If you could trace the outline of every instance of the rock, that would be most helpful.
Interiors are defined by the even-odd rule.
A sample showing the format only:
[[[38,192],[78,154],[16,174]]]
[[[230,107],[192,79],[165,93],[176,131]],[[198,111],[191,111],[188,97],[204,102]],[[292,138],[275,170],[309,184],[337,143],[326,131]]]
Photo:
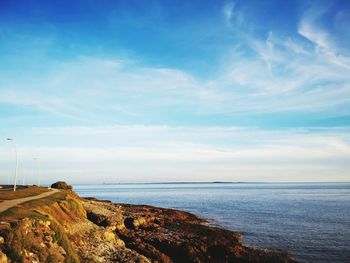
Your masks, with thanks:
[[[52,184],[51,187],[52,188],[66,190],[72,190],[72,186],[67,184],[67,183],[62,181],[58,181],[58,182]]]
[[[107,231],[105,232],[104,233],[104,240],[108,241],[106,242],[114,241],[116,239],[116,235],[114,233]]]
[[[44,236],[44,240],[48,243],[51,243],[53,240],[52,236],[48,235],[46,236]]]
[[[118,238],[117,240],[116,238],[116,244],[121,247],[125,247],[125,242],[122,240]]]
[[[121,212],[120,207],[110,203],[104,202],[99,202],[90,200],[83,203],[83,204],[86,211],[87,217],[90,221],[99,226],[104,227],[111,231],[120,230],[125,229],[124,223],[124,219]]]
[[[1,250],[0,253],[0,263],[7,263],[7,258],[6,254],[4,254]]]
[[[92,222],[97,225],[101,226],[106,227],[109,225],[109,218],[108,216],[101,213],[99,213],[95,211],[87,211],[87,218]]]
[[[1,221],[0,224],[0,231],[11,229],[11,224],[7,222]]]
[[[121,223],[117,225],[116,226],[116,230],[120,231],[125,229],[125,226],[123,221],[122,223]]]
[[[132,229],[138,229],[140,227],[149,225],[146,219],[147,218],[141,217],[127,217],[124,222],[124,224],[127,228]]]
[[[115,231],[117,228],[117,226],[107,226],[106,229],[110,231]]]

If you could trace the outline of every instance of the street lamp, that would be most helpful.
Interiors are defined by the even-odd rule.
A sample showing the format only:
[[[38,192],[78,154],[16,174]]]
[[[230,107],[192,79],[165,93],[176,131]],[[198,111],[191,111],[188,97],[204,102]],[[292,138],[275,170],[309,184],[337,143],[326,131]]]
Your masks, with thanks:
[[[38,185],[39,187],[41,183],[41,179],[40,170],[41,170],[40,167],[40,159],[36,157],[33,159],[36,160],[37,164],[37,171],[38,181]]]
[[[16,159],[16,165],[15,170],[14,185],[13,190],[16,191],[16,183],[17,179],[18,167],[18,155],[16,143],[14,138],[7,138],[8,141],[12,141],[14,146]]]

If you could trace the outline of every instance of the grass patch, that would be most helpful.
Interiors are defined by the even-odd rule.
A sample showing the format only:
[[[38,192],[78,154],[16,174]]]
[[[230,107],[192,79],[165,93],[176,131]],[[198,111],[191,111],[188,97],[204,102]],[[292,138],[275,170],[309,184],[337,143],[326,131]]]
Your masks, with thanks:
[[[34,211],[34,209],[41,206],[50,205],[56,202],[63,201],[66,197],[67,193],[63,191],[61,191],[49,196],[48,196],[44,198],[33,200],[23,203],[19,205],[6,210],[0,213],[0,219],[3,220],[21,219],[25,217],[32,217],[33,213],[37,213]]]
[[[20,206],[27,209],[34,209],[34,208],[43,206],[48,205],[48,206],[56,202],[59,202],[65,200],[67,195],[67,192],[63,190],[60,190],[60,191],[56,193],[46,197],[22,203]]]
[[[48,188],[33,186],[31,186],[27,188],[20,188],[15,191],[15,192],[11,189],[1,190],[0,193],[0,200],[10,200],[28,197],[35,196],[42,193],[49,191],[49,189]]]

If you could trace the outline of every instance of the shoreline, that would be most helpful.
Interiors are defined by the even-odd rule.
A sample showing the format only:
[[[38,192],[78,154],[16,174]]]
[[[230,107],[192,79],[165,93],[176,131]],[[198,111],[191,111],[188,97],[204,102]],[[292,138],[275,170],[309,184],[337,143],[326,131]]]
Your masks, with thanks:
[[[159,216],[159,212],[167,217],[171,214],[170,218],[161,218],[157,223],[163,220],[167,221],[178,220],[183,224],[189,223],[193,229],[189,230],[187,227],[177,228],[175,231],[168,226],[172,233],[175,239],[179,236],[189,235],[190,236],[199,229],[195,236],[199,239],[214,237],[212,243],[216,244],[221,243],[227,247],[221,247],[220,252],[215,252],[214,255],[209,255],[208,259],[213,260],[213,256],[218,256],[222,258],[217,262],[231,262],[237,256],[236,260],[245,253],[244,258],[241,258],[242,262],[297,262],[287,251],[265,248],[259,248],[249,245],[242,244],[242,237],[241,233],[227,229],[223,226],[216,224],[209,218],[205,218],[189,212],[177,209],[159,207],[145,204],[137,204],[115,203],[110,200],[101,200],[94,197],[83,197],[89,202],[96,202],[114,206],[118,206],[125,211],[130,220],[127,226],[128,230],[136,232],[140,229],[144,234],[144,230],[149,230],[154,227],[158,228],[159,226],[151,225],[155,222],[147,219],[155,216]],[[176,258],[174,262],[195,262],[199,258],[194,258],[193,261],[188,261],[187,257]],[[131,246],[138,251],[145,252],[142,248],[131,241]],[[133,234],[134,239],[142,239],[142,236]],[[196,244],[200,246],[210,245],[212,244]],[[153,255],[155,260],[159,260],[156,255]],[[235,251],[230,251],[230,248],[234,248]],[[210,262],[205,260],[199,262]],[[99,216],[94,215],[95,219]],[[179,221],[174,223],[178,225]],[[123,238],[128,237],[123,235]],[[137,217],[141,214],[141,217]],[[227,242],[233,242],[230,244]],[[169,262],[167,260],[163,262]],[[206,250],[205,248],[202,252]]]
[[[136,205],[121,203],[114,203],[109,200],[99,200],[95,198],[84,198],[72,191],[68,185],[63,191],[62,189],[47,197],[31,201],[9,209],[0,214],[0,262],[9,259],[13,262],[138,262],[162,262],[166,263],[177,262],[181,263],[200,262],[252,262],[293,263],[297,262],[286,252],[255,248],[242,243],[240,233],[231,231],[221,227],[211,225],[210,220],[185,211],[158,207],[147,205]]]

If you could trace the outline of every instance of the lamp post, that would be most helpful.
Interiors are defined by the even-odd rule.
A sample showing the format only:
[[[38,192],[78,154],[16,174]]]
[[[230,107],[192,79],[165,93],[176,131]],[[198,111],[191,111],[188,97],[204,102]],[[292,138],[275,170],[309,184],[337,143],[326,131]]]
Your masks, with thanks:
[[[36,160],[37,164],[37,170],[38,182],[38,186],[40,186],[41,182],[41,177],[40,172],[41,168],[40,170],[41,166],[40,168],[40,159],[36,157],[33,159]]]
[[[18,167],[18,155],[16,143],[14,138],[7,138],[8,141],[12,141],[14,146],[16,159],[15,175],[14,178],[14,185],[13,190],[16,191],[16,183],[17,179]]]

